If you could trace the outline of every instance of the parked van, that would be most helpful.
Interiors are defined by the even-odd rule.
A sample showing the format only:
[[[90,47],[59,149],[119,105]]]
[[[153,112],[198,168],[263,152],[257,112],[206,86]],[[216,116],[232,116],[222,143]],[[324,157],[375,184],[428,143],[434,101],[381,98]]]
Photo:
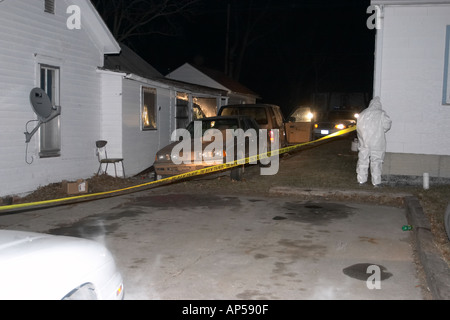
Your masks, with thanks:
[[[218,116],[243,115],[250,117],[256,120],[261,129],[267,129],[270,138],[272,138],[274,134],[272,130],[277,128],[279,131],[279,144],[280,148],[287,146],[286,133],[285,131],[284,120],[280,107],[276,105],[268,104],[238,104],[236,105],[227,105],[220,108],[218,112]]]

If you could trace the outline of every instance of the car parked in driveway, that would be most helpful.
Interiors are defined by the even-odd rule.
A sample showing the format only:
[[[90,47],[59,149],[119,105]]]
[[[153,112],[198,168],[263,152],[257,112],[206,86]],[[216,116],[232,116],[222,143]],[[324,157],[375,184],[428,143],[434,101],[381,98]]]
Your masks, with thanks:
[[[358,114],[358,111],[354,110],[346,110],[336,109],[338,110],[333,110],[324,115],[320,121],[314,123],[313,134],[313,140],[319,139],[326,136],[354,126],[356,126]]]
[[[180,141],[176,141],[166,146],[157,152],[154,164],[155,176],[156,180],[185,173],[228,162],[245,158],[250,155],[254,155],[250,147],[252,145],[258,145],[258,140],[259,126],[251,117],[233,115],[235,116],[225,116],[204,118],[192,122],[185,128],[189,136],[189,142],[185,142],[190,152],[186,155],[184,149],[180,148],[184,140]],[[227,129],[231,132],[238,132],[237,129],[242,129],[242,132],[249,135],[244,139],[240,140],[234,137],[232,143],[227,143]],[[231,169],[230,174],[232,179],[241,181],[244,170],[244,164]],[[208,129],[216,129],[221,135],[222,141],[216,145],[220,144],[220,148],[212,148],[214,131]],[[229,158],[233,155],[233,159]]]
[[[247,116],[254,119],[260,127],[262,129],[267,129],[269,142],[273,140],[275,135],[273,130],[279,130],[279,148],[284,147],[288,144],[286,134],[284,119],[281,109],[279,106],[271,104],[239,104],[235,105],[227,105],[220,108],[218,112],[218,116],[223,116],[240,115]]]
[[[91,240],[69,237],[19,231],[0,230],[0,281],[1,285],[0,300],[121,300],[124,296],[124,291],[122,277],[110,252],[101,244]]]

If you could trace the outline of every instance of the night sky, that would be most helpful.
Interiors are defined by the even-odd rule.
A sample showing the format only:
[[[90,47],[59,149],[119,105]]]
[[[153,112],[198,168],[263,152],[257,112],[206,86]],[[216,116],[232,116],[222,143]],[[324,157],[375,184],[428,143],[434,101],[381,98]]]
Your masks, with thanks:
[[[370,15],[366,12],[371,0],[272,0],[272,4],[262,23],[258,26],[261,37],[247,49],[239,81],[262,97],[262,102],[279,104],[284,110],[289,110],[299,105],[308,103],[313,92],[372,92],[375,30],[369,30],[365,24]],[[245,9],[233,5],[237,1],[229,0],[203,0],[202,4],[191,18],[179,21],[181,33],[177,36],[171,37],[154,35],[145,37],[129,39],[126,43],[164,75],[187,62],[201,65],[222,71],[224,70],[227,17],[227,4],[231,1],[231,16],[242,14]],[[253,10],[261,10],[261,6],[266,6],[268,1],[240,0],[239,4],[254,2]],[[229,30],[233,36],[233,29]]]

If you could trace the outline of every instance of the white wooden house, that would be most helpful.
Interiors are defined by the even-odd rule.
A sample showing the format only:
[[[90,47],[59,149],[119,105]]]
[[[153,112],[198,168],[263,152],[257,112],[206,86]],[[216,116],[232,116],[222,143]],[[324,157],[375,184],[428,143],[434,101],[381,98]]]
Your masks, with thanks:
[[[97,173],[98,163],[95,144],[96,140],[107,140],[108,156],[124,158],[125,176],[132,176],[150,167],[159,148],[169,143],[172,131],[178,127],[183,127],[190,121],[227,102],[226,91],[167,79],[126,47],[122,50],[89,0],[15,0],[0,2],[0,91],[0,197],[8,195],[25,194],[41,186],[66,180],[86,179]],[[42,87],[52,99],[53,104],[61,106],[61,114],[49,123],[41,126],[27,145],[24,133],[35,129],[37,116],[30,105],[30,91],[36,87]],[[111,165],[109,174],[115,174]]]
[[[191,83],[227,91],[227,104],[249,104],[256,103],[257,99],[260,99],[259,95],[238,82],[230,78],[223,73],[219,71],[186,63],[183,65],[166,75],[167,78]]]
[[[384,174],[388,176],[419,177],[426,173],[435,178],[450,178],[450,30],[450,0],[371,0],[372,5],[377,6],[377,19],[375,63],[374,96],[380,96],[384,108],[392,119],[392,128],[387,135],[387,152],[384,165]]]
[[[39,0],[15,0],[0,2],[0,180],[0,196],[25,193],[47,184],[67,180],[91,177],[97,170],[98,164],[95,152],[95,140],[102,137],[102,90],[98,67],[103,65],[105,54],[118,53],[121,49],[89,0],[61,0],[57,1]],[[30,91],[36,87],[42,87],[49,95],[54,105],[61,105],[61,115],[39,129],[28,144],[25,143],[24,131],[31,131],[36,125],[37,117],[30,104]]]
[[[103,123],[102,139],[109,141],[109,147],[108,151],[124,158],[125,173],[128,177],[137,174],[153,165],[156,153],[159,149],[170,143],[170,138],[173,131],[178,128],[183,128],[191,121],[208,114],[208,110],[215,109],[222,104],[226,95],[225,91],[167,79],[155,69],[125,45],[121,44],[121,54],[105,56],[105,67],[98,71],[101,76],[102,84],[103,101],[102,105]]]

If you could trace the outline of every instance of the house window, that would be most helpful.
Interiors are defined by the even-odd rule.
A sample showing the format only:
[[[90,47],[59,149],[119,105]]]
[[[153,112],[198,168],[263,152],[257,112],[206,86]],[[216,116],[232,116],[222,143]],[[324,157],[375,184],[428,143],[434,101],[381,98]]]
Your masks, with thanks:
[[[41,158],[56,157],[60,157],[61,145],[61,139],[60,116],[59,116],[42,125],[40,129],[40,147],[39,154]],[[40,65],[40,88],[46,92],[54,106],[59,105],[59,68],[45,65]]]
[[[44,11],[48,13],[54,14],[55,12],[55,1],[53,0],[45,0],[45,4]]]
[[[157,118],[156,95],[156,89],[152,88],[142,87],[141,120],[141,126],[142,130],[157,130]]]
[[[443,94],[443,102],[441,103],[445,104],[450,105],[450,26],[447,26],[446,31],[446,37],[445,54],[444,73]]]
[[[175,124],[177,129],[186,128],[186,127],[189,123],[190,119],[189,112],[189,95],[186,93],[179,93],[181,92],[177,93],[176,106],[176,113],[175,118],[176,124]]]
[[[193,97],[194,107],[194,115],[196,112],[195,106],[198,106],[199,110],[197,117],[197,119],[205,117],[211,117],[216,115],[217,113],[217,99],[215,98],[201,97]]]

